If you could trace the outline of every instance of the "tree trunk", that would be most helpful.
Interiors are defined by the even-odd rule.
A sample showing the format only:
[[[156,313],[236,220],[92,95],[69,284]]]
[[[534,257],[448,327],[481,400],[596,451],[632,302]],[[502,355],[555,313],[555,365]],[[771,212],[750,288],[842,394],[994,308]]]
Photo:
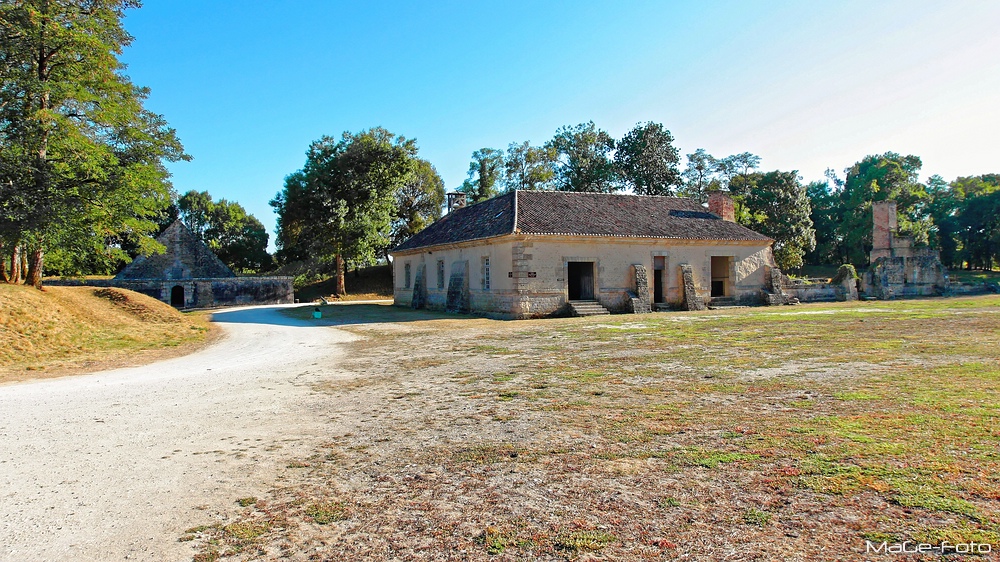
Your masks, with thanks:
[[[44,251],[39,247],[32,251],[30,261],[27,270],[27,274],[25,283],[38,289],[42,289],[42,277],[44,257]]]
[[[335,258],[336,276],[336,295],[341,296],[346,295],[345,278],[345,264],[342,255],[338,253]]]
[[[0,243],[0,283],[6,283],[10,281],[7,274],[7,260],[6,256],[2,254],[4,244]]]
[[[21,284],[21,251],[19,246],[15,244],[13,247],[11,254],[11,268],[9,276],[8,283],[13,284]]]

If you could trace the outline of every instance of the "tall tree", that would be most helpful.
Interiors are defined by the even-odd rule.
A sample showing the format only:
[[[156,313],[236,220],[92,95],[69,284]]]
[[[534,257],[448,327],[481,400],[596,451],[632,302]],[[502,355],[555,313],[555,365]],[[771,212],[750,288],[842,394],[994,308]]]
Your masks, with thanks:
[[[336,276],[336,294],[345,294],[344,277],[345,262],[349,260],[356,265],[373,262],[390,243],[392,222],[397,213],[397,194],[411,175],[415,166],[416,146],[414,141],[393,134],[383,128],[375,128],[355,134],[345,132],[339,140],[326,136],[310,144],[304,168],[286,178],[285,188],[271,201],[279,216],[279,244],[307,250],[311,256],[334,260]]]
[[[514,190],[545,190],[551,188],[555,175],[554,167],[557,155],[555,147],[532,147],[528,141],[521,143],[511,143],[508,148],[504,162],[504,182],[507,191]]]
[[[308,230],[310,215],[310,204],[316,196],[303,170],[299,170],[285,177],[283,188],[269,203],[276,215],[276,237],[275,244],[277,249],[275,257],[280,264],[306,260],[310,255]]]
[[[257,273],[269,269],[273,261],[267,250],[269,237],[263,224],[238,203],[222,199],[216,202],[207,191],[200,192],[192,190],[179,197],[177,206],[181,220],[196,235],[230,268],[241,273]]]
[[[954,267],[958,265],[959,231],[958,216],[964,205],[964,196],[960,191],[956,190],[939,175],[933,175],[928,180],[926,190],[930,199],[928,206],[928,212],[934,224],[930,242],[939,249],[941,261],[946,267]]]
[[[1000,174],[987,174],[987,175],[957,178],[948,187],[953,199],[959,200],[953,219],[957,248],[955,260],[960,265],[963,261],[968,268],[992,269],[995,262],[1000,262],[1000,193]]]
[[[437,219],[441,217],[445,196],[444,182],[430,162],[422,159],[416,159],[411,172],[402,183],[396,194],[396,213],[393,220],[391,246],[398,245],[424,228]]]
[[[216,204],[209,192],[205,191],[200,192],[192,190],[177,198],[177,207],[181,220],[191,231],[204,240],[205,232],[210,226],[213,210]]]
[[[751,175],[760,165],[761,158],[749,152],[731,155],[715,161],[715,168],[723,188],[738,194],[742,189],[750,189]]]
[[[841,203],[840,194],[842,183],[832,170],[828,170],[828,181],[818,181],[812,182],[805,188],[810,201],[812,210],[810,215],[816,234],[816,244],[814,250],[807,253],[805,258],[808,263],[815,264],[844,264],[848,259],[847,252],[844,245],[842,232],[840,226],[843,222],[843,207]]]
[[[919,183],[918,176],[922,164],[920,158],[912,155],[904,156],[891,152],[880,155],[868,156],[847,169],[840,198],[843,209],[843,221],[840,228],[849,263],[857,265],[867,264],[872,246],[872,202],[891,199],[897,202],[897,221],[900,232],[913,236],[918,243],[927,243],[932,222],[927,212],[928,196],[924,186]]]
[[[473,202],[481,201],[497,196],[499,189],[499,185],[504,169],[504,153],[500,150],[489,148],[483,148],[473,152],[468,174],[468,178],[459,189]]]
[[[721,188],[721,184],[716,176],[717,170],[717,160],[700,147],[694,153],[686,155],[687,159],[687,166],[682,175],[684,182],[681,192],[682,196],[690,197],[704,203],[708,198],[708,192]]]
[[[804,255],[815,248],[815,233],[810,215],[812,210],[806,188],[800,183],[797,171],[786,172],[775,171],[764,173],[749,173],[742,180],[743,191],[739,196],[747,212],[741,214],[740,223],[774,239],[773,251],[776,264],[783,269],[798,269],[802,267]]]
[[[133,0],[23,0],[0,3],[0,148],[0,236],[8,246],[30,255],[26,282],[40,287],[46,249],[54,248],[82,252],[92,251],[109,238],[123,233],[146,237],[156,229],[155,217],[170,201],[168,174],[162,161],[187,159],[175,134],[161,117],[142,108],[149,90],[132,85],[117,57],[132,40],[120,23],[126,9],[140,6]],[[156,243],[146,242],[145,249],[152,250]]]
[[[557,189],[564,191],[591,192],[614,192],[620,188],[613,158],[616,142],[607,132],[597,128],[592,121],[574,127],[564,126],[557,131],[553,139],[546,144],[547,148],[553,149],[557,152],[556,181]]]
[[[638,124],[617,142],[614,160],[623,183],[631,188],[637,195],[674,195],[677,189],[683,182],[678,166],[679,162],[679,151],[673,144],[674,140],[669,130],[659,123],[648,122]]]

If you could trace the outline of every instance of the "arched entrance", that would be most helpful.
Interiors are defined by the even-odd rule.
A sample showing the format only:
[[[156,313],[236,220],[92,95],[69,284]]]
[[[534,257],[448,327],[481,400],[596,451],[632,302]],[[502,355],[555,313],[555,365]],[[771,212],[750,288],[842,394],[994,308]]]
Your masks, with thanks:
[[[185,304],[185,299],[184,288],[179,285],[175,285],[171,290],[171,295],[170,304],[175,307],[182,308]]]

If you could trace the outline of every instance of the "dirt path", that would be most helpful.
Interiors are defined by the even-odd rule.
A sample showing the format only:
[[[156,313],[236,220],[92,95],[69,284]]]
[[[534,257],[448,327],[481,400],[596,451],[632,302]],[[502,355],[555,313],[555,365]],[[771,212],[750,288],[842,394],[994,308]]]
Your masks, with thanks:
[[[192,521],[206,519],[206,514],[192,510],[226,510],[237,497],[254,495],[262,484],[271,482],[287,460],[312,451],[329,429],[318,412],[320,398],[310,390],[321,369],[328,374],[343,353],[338,345],[355,338],[346,332],[290,320],[270,306],[229,310],[214,316],[227,332],[227,338],[195,354],[150,365],[64,379],[0,386],[0,560],[189,560],[194,550],[177,540]]]

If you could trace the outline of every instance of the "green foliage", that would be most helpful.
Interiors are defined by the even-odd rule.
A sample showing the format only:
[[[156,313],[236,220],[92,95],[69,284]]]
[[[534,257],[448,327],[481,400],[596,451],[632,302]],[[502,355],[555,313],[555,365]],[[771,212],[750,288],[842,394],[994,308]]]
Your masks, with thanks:
[[[958,236],[962,244],[962,250],[961,255],[971,268],[993,269],[993,264],[1000,261],[1000,189],[986,194],[969,198],[957,219]]]
[[[749,185],[751,173],[759,167],[761,158],[749,152],[744,153],[728,156],[715,162],[715,170],[723,187],[735,193],[740,193],[740,186]]]
[[[256,273],[270,269],[273,264],[271,256],[267,253],[268,235],[262,223],[237,203],[223,199],[216,202],[208,192],[199,192],[191,190],[178,199],[177,207],[183,221],[224,263],[237,272],[246,273]]]
[[[305,514],[311,518],[316,523],[320,525],[324,525],[347,519],[349,515],[347,508],[342,502],[327,502],[325,503],[317,503],[309,505],[305,510]]]
[[[703,149],[699,148],[693,153],[687,155],[687,167],[682,174],[684,184],[680,191],[680,195],[693,198],[701,202],[707,201],[709,192],[720,189],[722,185],[715,176],[717,167],[717,160]]]
[[[678,168],[679,152],[673,145],[674,140],[669,130],[659,123],[648,122],[638,124],[617,142],[614,161],[623,183],[632,188],[637,195],[674,195],[678,186],[682,185],[682,179]]]
[[[868,156],[847,169],[840,196],[842,208],[842,221],[839,227],[848,263],[867,263],[872,247],[872,202],[895,199],[897,206],[897,219],[900,232],[914,237],[917,243],[927,243],[931,225],[931,220],[926,211],[926,206],[930,199],[923,185],[918,182],[918,175],[922,164],[920,158],[912,155],[904,156],[891,152],[880,155]]]
[[[39,280],[45,251],[62,251],[65,268],[84,267],[89,261],[109,262],[129,259],[124,246],[133,245],[147,253],[156,245],[142,240],[156,231],[159,212],[170,204],[170,187],[164,162],[188,159],[174,133],[162,117],[145,110],[142,104],[150,92],[131,83],[117,57],[132,40],[120,23],[126,9],[139,6],[132,0],[51,1],[30,0],[0,4],[0,51],[4,55],[0,73],[0,237],[7,246],[21,246],[31,250],[33,270]],[[71,263],[73,254],[82,256],[78,263]]]
[[[781,269],[799,269],[803,264],[803,255],[815,247],[815,232],[810,215],[812,210],[806,188],[799,182],[797,171],[786,172],[774,171],[765,173],[748,173],[732,176],[729,182],[731,191],[737,194],[737,199],[744,210],[736,219],[742,224],[774,239],[773,250],[775,261]]]
[[[466,194],[470,203],[482,201],[496,196],[499,192],[499,184],[504,172],[504,153],[500,150],[489,148],[483,148],[473,152],[468,174],[468,178],[462,185],[459,190]]]
[[[772,517],[772,514],[755,508],[750,508],[745,511],[744,512],[742,517],[744,522],[750,525],[761,527],[765,527],[770,521]]]
[[[573,127],[565,126],[557,130],[553,139],[546,144],[546,148],[553,149],[557,152],[556,177],[555,183],[558,190],[580,192],[599,192],[610,193],[619,189],[617,173],[612,157],[616,144],[615,140],[605,131],[596,128],[595,123],[591,121]]]
[[[837,271],[836,275],[831,279],[831,283],[835,284],[839,284],[849,279],[854,280],[858,279],[859,277],[854,266],[850,264],[843,264]]]
[[[543,190],[551,188],[555,177],[554,167],[557,156],[557,152],[554,147],[532,147],[528,141],[520,144],[514,142],[509,145],[504,163],[504,181],[507,191],[514,190]]]
[[[278,214],[278,244],[283,258],[304,257],[334,260],[337,279],[337,294],[344,294],[344,263],[349,260],[354,266],[373,263],[391,244],[393,222],[400,219],[399,194],[412,181],[434,194],[437,190],[429,170],[417,164],[415,142],[381,128],[374,128],[355,134],[345,132],[339,140],[325,136],[309,145],[305,167],[286,177],[284,189],[270,202]],[[415,179],[414,174],[423,175],[423,180]]]
[[[392,225],[391,245],[398,245],[430,224],[441,216],[445,195],[444,183],[434,167],[426,160],[416,159],[412,173],[404,181],[396,194],[396,213]]]

